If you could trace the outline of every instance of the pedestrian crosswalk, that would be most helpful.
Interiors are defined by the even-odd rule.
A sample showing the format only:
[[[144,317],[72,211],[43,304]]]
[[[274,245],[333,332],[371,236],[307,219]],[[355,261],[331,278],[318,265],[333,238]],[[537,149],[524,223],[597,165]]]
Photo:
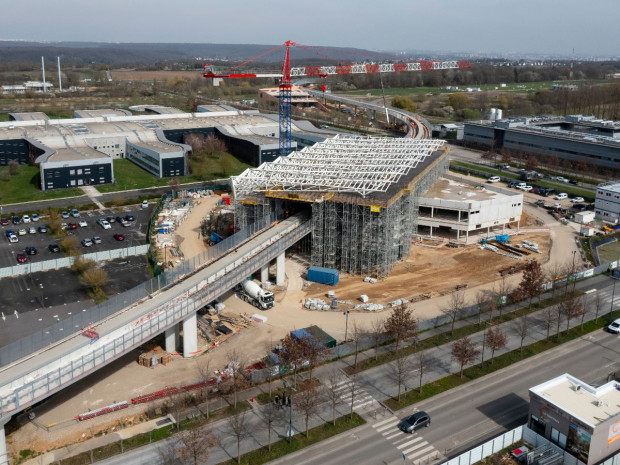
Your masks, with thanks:
[[[400,420],[394,415],[389,418],[373,425],[373,428],[387,440],[391,442],[402,454],[402,455],[415,464],[422,463],[431,462],[440,456],[439,452],[429,443],[416,433],[412,434],[408,434],[401,431],[398,427]]]
[[[357,410],[374,403],[373,397],[360,387],[358,385],[354,385],[349,379],[337,383],[332,386],[333,391],[338,394],[343,403],[351,405],[351,399],[353,395],[353,411]]]

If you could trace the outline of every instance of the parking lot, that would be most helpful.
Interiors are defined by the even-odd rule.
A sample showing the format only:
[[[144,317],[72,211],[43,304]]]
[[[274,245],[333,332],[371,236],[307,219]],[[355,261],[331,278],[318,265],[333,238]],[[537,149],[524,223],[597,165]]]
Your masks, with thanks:
[[[84,212],[80,212],[80,218],[62,219],[63,224],[78,223],[82,220],[86,222],[86,226],[67,231],[69,235],[77,237],[80,242],[85,239],[101,238],[101,243],[94,243],[88,247],[80,245],[83,254],[144,244],[146,240],[146,232],[151,212],[151,208],[143,209],[138,206],[130,206],[111,209]],[[46,217],[41,217],[38,222],[21,223],[15,226],[11,221],[8,225],[0,227],[2,236],[0,242],[0,267],[6,267],[18,264],[18,254],[23,253],[27,247],[35,247],[38,252],[34,255],[27,255],[27,260],[33,262],[42,261],[60,258],[63,254],[50,251],[49,246],[53,244],[59,245],[63,238],[54,238],[49,232],[45,233],[38,232],[38,227],[46,224]],[[133,215],[135,219],[126,227],[116,221],[110,224],[110,229],[105,229],[96,223],[98,219],[110,217],[115,219],[119,216],[124,217],[128,215]],[[6,236],[6,230],[12,230],[17,236],[18,242],[11,243]],[[114,234],[123,234],[124,240],[119,241],[114,238]],[[33,234],[26,232],[33,226],[37,231]],[[19,229],[24,229],[26,234],[18,235]]]

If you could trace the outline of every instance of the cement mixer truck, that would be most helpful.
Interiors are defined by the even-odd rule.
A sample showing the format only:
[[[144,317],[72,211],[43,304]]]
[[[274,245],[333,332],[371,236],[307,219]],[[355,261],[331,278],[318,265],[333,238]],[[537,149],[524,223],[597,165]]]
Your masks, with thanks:
[[[274,307],[274,295],[272,292],[263,290],[258,284],[251,280],[245,280],[237,287],[237,291],[243,300],[263,310],[264,310]]]

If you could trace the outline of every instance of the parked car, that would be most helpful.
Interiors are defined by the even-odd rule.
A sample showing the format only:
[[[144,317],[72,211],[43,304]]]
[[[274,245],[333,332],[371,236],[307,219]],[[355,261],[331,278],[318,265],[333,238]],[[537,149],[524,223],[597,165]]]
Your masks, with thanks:
[[[109,216],[105,219],[110,223],[114,223],[115,222],[115,218],[113,216]]]
[[[15,225],[17,225],[21,224],[21,218],[18,216],[13,216],[12,219],[12,223]]]
[[[569,183],[574,185],[578,185],[578,181],[574,179],[570,179],[569,182]]]
[[[89,238],[83,238],[81,242],[82,246],[87,247],[89,247],[93,245],[93,243],[91,239]]]
[[[0,223],[2,226],[6,226],[10,223],[9,222],[8,218],[4,217],[3,217],[1,218],[0,219]]]
[[[109,222],[105,219],[100,219],[96,222],[104,229],[111,229],[111,226]]]
[[[68,219],[70,217],[69,212],[65,211],[62,211],[61,213],[61,217],[64,219]]]
[[[502,179],[498,176],[492,176],[488,178],[488,182],[491,183],[499,182]],[[148,207],[148,204],[147,205]]]
[[[568,179],[562,176],[557,176],[556,179],[557,181],[567,183],[568,181]]]
[[[530,192],[533,188],[531,185],[527,185],[520,189],[526,192]]]
[[[149,207],[149,204],[147,200],[143,200],[141,204],[141,208],[145,208],[144,209]]]
[[[121,223],[123,222],[124,218],[121,216],[117,216],[116,218],[116,222]]]
[[[78,228],[78,224],[74,222],[69,222],[67,226],[69,230],[74,230]]]
[[[21,236],[26,235],[27,233],[26,229],[22,229],[24,228],[18,230],[18,235]]]
[[[571,199],[571,202],[576,203],[580,203],[584,202],[584,198],[579,196]]]
[[[516,184],[515,188],[522,190],[527,184],[524,182],[520,182]]]
[[[5,231],[5,235],[7,238],[11,235],[14,235],[15,234],[13,230],[9,229]]]
[[[73,218],[79,218],[80,216],[80,212],[76,209],[72,209],[70,213]]]
[[[544,206],[545,205],[545,201],[543,199],[539,199],[536,201],[536,205],[540,206]]]
[[[517,186],[518,182],[512,181],[509,183],[508,183],[507,187],[511,188],[515,188]]]
[[[24,253],[18,253],[16,256],[17,262],[19,263],[23,263],[27,262],[27,255]]]
[[[99,236],[95,236],[92,238],[92,242],[95,244],[101,244],[102,242],[101,238]]]
[[[31,234],[36,234],[37,230],[34,226],[32,226],[28,228],[28,233]]]
[[[82,227],[87,227],[88,225],[86,221],[84,220],[80,220],[78,223],[79,226]]]
[[[18,241],[18,237],[13,233],[7,236],[9,242],[12,243],[17,243]]]
[[[568,198],[568,194],[566,193],[558,193],[555,197],[556,200],[563,200]]]
[[[22,218],[22,222],[25,223],[30,223],[31,220],[29,215],[23,215]]]
[[[46,225],[42,225],[38,227],[39,234],[40,233],[47,233],[47,227]]]
[[[131,222],[135,221],[135,217],[133,215],[129,214],[127,215],[126,215],[124,219],[127,221]]]
[[[53,253],[59,253],[60,251],[60,249],[58,245],[56,244],[50,244],[48,247],[49,251]]]
[[[412,433],[421,428],[430,426],[431,422],[430,416],[424,411],[420,411],[406,418],[398,425],[401,430],[406,433]]]
[[[588,206],[586,204],[582,203],[575,203],[577,204],[573,204],[572,208],[577,211],[583,211],[587,210]]]
[[[607,330],[612,333],[617,334],[619,334],[620,332],[620,319],[617,319],[615,320],[607,326]]]
[[[34,222],[38,222],[39,220],[40,219],[38,214],[35,213],[31,215],[31,220]]]
[[[118,241],[124,241],[125,237],[123,234],[117,233],[113,235],[114,239]]]
[[[553,176],[547,173],[546,172],[543,176],[544,179],[553,179]]]
[[[29,246],[25,248],[25,253],[28,255],[35,255],[37,254],[37,250],[36,247],[32,246]]]

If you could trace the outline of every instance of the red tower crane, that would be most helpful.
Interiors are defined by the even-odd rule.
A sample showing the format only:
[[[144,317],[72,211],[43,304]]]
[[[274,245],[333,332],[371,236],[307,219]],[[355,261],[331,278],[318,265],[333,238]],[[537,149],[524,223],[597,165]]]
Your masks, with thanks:
[[[330,75],[381,73],[412,71],[420,71],[471,68],[469,61],[462,60],[448,61],[427,61],[404,63],[369,63],[321,66],[290,67],[290,47],[294,46],[305,49],[317,48],[298,44],[289,40],[284,43],[257,56],[237,65],[222,73],[215,73],[213,67],[209,64],[203,65],[203,77],[211,79],[214,85],[218,85],[221,80],[227,78],[280,78],[279,93],[279,156],[287,156],[292,150],[291,138],[292,90],[291,79],[295,77],[320,77],[324,78]],[[235,69],[275,51],[285,46],[285,52],[282,73],[249,74],[233,73]],[[328,56],[318,53],[325,58],[329,58]]]

